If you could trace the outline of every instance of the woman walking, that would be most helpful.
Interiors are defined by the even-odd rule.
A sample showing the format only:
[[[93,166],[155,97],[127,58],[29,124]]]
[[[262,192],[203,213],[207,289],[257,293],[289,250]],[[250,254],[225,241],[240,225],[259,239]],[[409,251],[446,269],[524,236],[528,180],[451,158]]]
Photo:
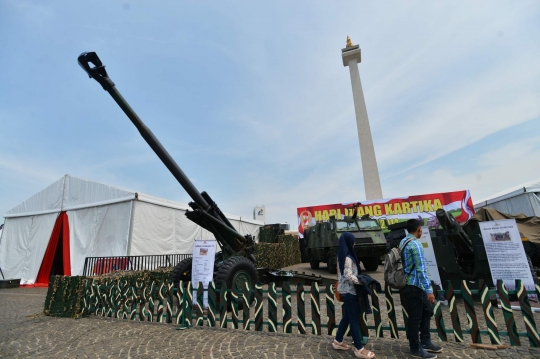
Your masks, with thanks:
[[[338,327],[337,333],[333,343],[333,348],[337,350],[347,350],[352,347],[342,341],[347,328],[350,327],[350,331],[354,342],[354,353],[357,358],[370,359],[376,356],[374,353],[364,348],[361,338],[359,324],[359,303],[355,287],[355,285],[361,285],[356,276],[361,273],[359,262],[353,247],[355,239],[354,235],[349,232],[344,232],[341,236],[339,241],[338,258],[338,292],[343,300],[343,304],[342,308],[343,316]]]

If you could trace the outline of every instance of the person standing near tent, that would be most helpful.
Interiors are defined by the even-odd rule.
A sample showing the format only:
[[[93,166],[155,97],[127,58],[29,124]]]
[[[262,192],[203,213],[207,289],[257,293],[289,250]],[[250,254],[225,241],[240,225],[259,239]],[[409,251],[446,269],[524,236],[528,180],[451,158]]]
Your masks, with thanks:
[[[413,357],[424,358],[437,358],[436,354],[430,354],[442,352],[442,348],[431,341],[430,334],[430,322],[433,315],[433,305],[435,301],[427,268],[422,244],[417,239],[421,238],[423,231],[421,222],[416,219],[407,220],[407,230],[409,234],[400,242],[400,248],[402,251],[403,263],[403,267],[406,277],[406,285],[402,290],[407,300],[407,310],[409,317],[407,332],[410,348],[410,352]]]
[[[353,234],[349,232],[345,232],[340,236],[338,254],[338,291],[344,303],[342,307],[343,316],[339,324],[335,339],[332,344],[334,349],[339,350],[347,350],[352,347],[342,341],[347,327],[350,327],[350,331],[354,342],[354,353],[357,358],[370,359],[375,357],[374,353],[364,348],[363,345],[359,325],[359,302],[355,287],[355,285],[360,285],[357,275],[361,273],[359,262],[353,247],[354,246],[355,238]]]

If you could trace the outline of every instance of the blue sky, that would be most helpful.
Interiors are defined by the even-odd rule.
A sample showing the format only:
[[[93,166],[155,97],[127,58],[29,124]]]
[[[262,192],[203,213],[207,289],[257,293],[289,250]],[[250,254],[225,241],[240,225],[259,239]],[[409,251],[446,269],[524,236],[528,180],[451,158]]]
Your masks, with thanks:
[[[2,0],[0,10],[0,214],[7,211],[66,174],[184,202],[190,200],[107,93],[78,67],[76,60],[81,51],[97,51],[117,87],[200,190],[207,190],[225,212],[251,217],[254,205],[266,205],[268,222],[296,222],[296,207],[365,199],[349,72],[342,64],[341,53],[347,34],[362,48],[361,76],[385,197],[470,189],[473,201],[540,177],[540,4],[536,1],[440,1],[383,2],[353,1],[318,2],[290,1],[255,2],[251,1],[99,1],[87,2]]]

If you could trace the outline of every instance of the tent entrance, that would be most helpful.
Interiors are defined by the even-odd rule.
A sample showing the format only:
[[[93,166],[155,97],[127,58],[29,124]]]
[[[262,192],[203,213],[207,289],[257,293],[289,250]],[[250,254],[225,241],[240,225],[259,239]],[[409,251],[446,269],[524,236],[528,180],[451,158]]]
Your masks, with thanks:
[[[56,221],[46,250],[42,262],[35,284],[38,285],[48,285],[50,275],[62,275],[71,276],[69,239],[69,226],[67,212],[61,212]]]

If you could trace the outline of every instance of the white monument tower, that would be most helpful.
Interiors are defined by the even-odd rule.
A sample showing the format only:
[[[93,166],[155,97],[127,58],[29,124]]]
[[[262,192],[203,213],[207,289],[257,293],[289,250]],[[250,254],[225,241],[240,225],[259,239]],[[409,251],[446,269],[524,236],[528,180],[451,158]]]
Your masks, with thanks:
[[[359,74],[358,65],[361,61],[361,53],[359,45],[353,45],[348,35],[347,40],[346,48],[342,49],[343,66],[349,66],[353,94],[353,98],[355,110],[363,173],[366,196],[366,200],[383,199],[378,169],[368,117],[362,88]]]

